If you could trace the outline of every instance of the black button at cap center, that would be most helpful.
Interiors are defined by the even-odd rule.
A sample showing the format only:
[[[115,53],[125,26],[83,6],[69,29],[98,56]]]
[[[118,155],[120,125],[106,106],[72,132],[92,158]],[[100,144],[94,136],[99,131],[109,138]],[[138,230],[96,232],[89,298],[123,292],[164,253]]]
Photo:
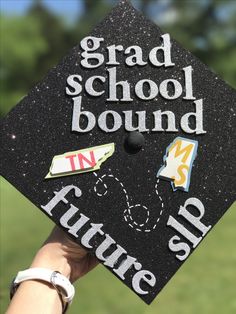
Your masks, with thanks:
[[[129,153],[133,154],[136,153],[141,150],[145,142],[145,140],[143,134],[137,131],[133,131],[129,133],[125,140],[124,146],[126,151]]]

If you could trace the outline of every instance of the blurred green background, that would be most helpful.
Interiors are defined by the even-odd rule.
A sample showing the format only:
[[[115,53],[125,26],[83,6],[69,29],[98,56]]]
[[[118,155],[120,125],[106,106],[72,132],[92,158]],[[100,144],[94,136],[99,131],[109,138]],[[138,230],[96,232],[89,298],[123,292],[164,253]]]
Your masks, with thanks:
[[[77,283],[76,296],[69,313],[102,314],[180,314],[193,314],[197,313],[208,314],[236,314],[236,308],[236,206],[234,205],[174,277],[150,306],[146,305],[132,292],[101,265]],[[43,78],[49,68],[57,64],[61,57],[97,24],[117,1],[107,0],[0,0],[1,9],[0,20],[0,114],[5,115],[29,90],[37,82]],[[168,32],[184,46],[189,49],[213,70],[232,86],[236,88],[236,1],[199,0],[195,1],[167,0],[138,0],[132,2],[134,6],[159,25],[164,31]],[[24,197],[1,177],[0,230],[0,312],[4,313],[8,304],[9,283],[17,271],[27,268],[34,254],[44,240],[52,227],[52,223]]]

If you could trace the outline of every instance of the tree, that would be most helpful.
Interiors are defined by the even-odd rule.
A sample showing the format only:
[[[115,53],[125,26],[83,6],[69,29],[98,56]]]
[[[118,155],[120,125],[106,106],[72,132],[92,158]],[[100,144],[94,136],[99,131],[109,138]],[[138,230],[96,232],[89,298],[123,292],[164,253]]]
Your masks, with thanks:
[[[221,76],[233,86],[236,86],[236,78],[235,74],[236,70],[236,61],[235,57],[236,53],[236,37],[235,33],[236,25],[236,1],[219,1],[215,0],[201,1],[179,1],[171,0],[165,11],[175,11],[176,15],[175,20],[170,23],[166,22],[162,27],[181,43],[184,47],[188,49]]]
[[[77,0],[79,4],[83,3],[83,16],[79,15],[75,24],[69,27],[62,18],[50,11],[41,0],[34,0],[26,16],[18,17],[1,17],[0,75],[1,109],[0,113],[5,113],[37,82],[42,79],[50,68],[58,63],[61,58],[74,46],[78,44],[109,11],[113,5],[117,4],[117,0]],[[214,0],[198,1],[188,1],[170,0],[166,1],[152,0],[132,0],[133,4],[145,14],[160,25],[164,31],[168,32],[186,48],[196,55],[232,85],[236,87],[236,38],[235,34],[236,24],[236,1],[227,0],[223,1]]]
[[[70,40],[71,36],[69,31],[66,26],[63,19],[50,12],[47,7],[43,4],[41,0],[37,0],[36,2],[33,2],[33,4],[29,10],[27,16],[31,18],[40,25],[40,30],[42,38],[43,37],[47,44],[48,49],[42,53],[39,57],[37,61],[37,74],[34,81],[41,79],[50,68],[58,63],[58,62],[66,53],[73,43]]]
[[[32,83],[32,79],[35,75],[39,56],[46,52],[48,47],[45,39],[41,36],[40,25],[30,18],[28,17],[5,17],[1,16],[1,32],[0,65],[1,69],[0,76],[0,91],[1,97],[0,102],[1,114],[8,112],[11,107],[27,92],[29,87]]]

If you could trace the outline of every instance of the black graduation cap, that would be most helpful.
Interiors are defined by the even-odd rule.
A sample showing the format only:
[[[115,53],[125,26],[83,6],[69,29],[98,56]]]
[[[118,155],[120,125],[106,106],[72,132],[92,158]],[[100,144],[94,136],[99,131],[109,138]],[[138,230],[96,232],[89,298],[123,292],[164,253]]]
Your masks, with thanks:
[[[1,174],[77,242],[94,253],[102,263],[147,303],[151,302],[168,281],[235,200],[235,145],[234,138],[236,92],[213,73],[195,57],[138,12],[126,1],[121,1],[110,14],[55,67],[51,69],[42,82],[38,83],[1,122],[2,133]]]

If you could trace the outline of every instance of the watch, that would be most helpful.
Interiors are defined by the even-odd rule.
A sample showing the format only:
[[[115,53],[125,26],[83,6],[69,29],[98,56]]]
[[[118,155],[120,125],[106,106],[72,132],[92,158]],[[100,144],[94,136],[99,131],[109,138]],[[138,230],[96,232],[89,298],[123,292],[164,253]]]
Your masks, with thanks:
[[[63,303],[64,307],[64,312],[69,304],[71,303],[75,293],[75,291],[74,287],[66,277],[59,272],[48,269],[42,268],[30,268],[23,271],[19,271],[17,275],[12,282],[10,290],[10,297],[11,299],[14,295],[19,286],[23,281],[32,280],[38,280],[46,282],[51,284],[57,291]]]

